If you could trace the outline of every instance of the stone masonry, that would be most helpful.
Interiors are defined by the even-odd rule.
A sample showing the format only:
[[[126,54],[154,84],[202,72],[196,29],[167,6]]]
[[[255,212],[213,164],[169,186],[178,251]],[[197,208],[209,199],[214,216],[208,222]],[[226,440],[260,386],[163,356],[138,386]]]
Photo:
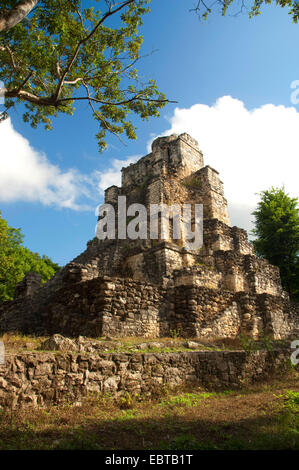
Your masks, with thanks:
[[[143,204],[148,210],[151,204],[179,205],[186,204],[203,204],[203,246],[196,250],[185,250],[185,239],[173,240],[170,229],[169,239],[140,239],[90,240],[84,252],[63,268],[46,284],[41,286],[36,278],[25,279],[17,289],[15,301],[0,304],[0,332],[13,331],[44,335],[58,333],[73,337],[80,335],[95,337],[106,335],[115,336],[134,336],[157,337],[168,336],[172,330],[185,337],[235,337],[241,333],[257,338],[262,334],[268,334],[277,339],[295,336],[298,331],[299,306],[291,301],[281,286],[279,269],[256,256],[244,230],[230,225],[223,185],[216,170],[204,164],[203,156],[196,141],[186,134],[157,138],[152,145],[152,152],[134,164],[122,169],[122,187],[112,186],[105,191],[105,202],[114,205],[117,214],[118,196],[126,196],[127,207],[133,203]]]
[[[83,397],[108,393],[116,397],[126,392],[135,394],[150,395],[164,386],[175,387],[187,384],[199,384],[212,389],[236,389],[260,380],[264,380],[274,375],[281,375],[287,372],[290,353],[289,349],[280,349],[272,352],[266,351],[259,351],[249,354],[244,351],[201,351],[161,354],[128,354],[123,353],[107,354],[95,353],[91,354],[63,352],[59,353],[45,352],[7,354],[5,366],[0,366],[0,407],[11,408],[48,405],[53,403],[68,402],[79,405]]]

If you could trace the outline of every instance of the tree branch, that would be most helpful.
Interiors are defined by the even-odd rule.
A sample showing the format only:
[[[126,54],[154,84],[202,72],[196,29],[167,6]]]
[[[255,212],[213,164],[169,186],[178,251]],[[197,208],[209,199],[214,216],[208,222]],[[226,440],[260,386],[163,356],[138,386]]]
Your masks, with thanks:
[[[0,46],[0,51],[7,51],[10,57],[10,59],[12,66],[13,71],[15,71],[16,69],[16,65],[13,53],[8,45],[4,46]],[[13,72],[10,74],[12,75]]]
[[[8,11],[4,10],[0,11],[0,32],[7,31],[13,27],[25,18],[35,6],[39,0],[21,0],[15,7]]]
[[[83,80],[83,77],[79,77],[71,81],[64,81],[64,84],[69,85],[74,85],[78,83],[78,82]]]
[[[134,2],[136,0],[128,0],[119,6],[113,10],[111,5],[109,9],[103,16],[88,35],[86,37],[79,41],[74,53],[64,71],[60,79],[55,95],[55,99],[58,99],[66,77],[75,61],[78,55],[80,49],[82,45],[90,39],[105,20],[109,17],[123,9],[125,7]]]
[[[40,97],[24,90],[15,89],[15,90],[8,91],[10,90],[5,90],[4,95],[7,98],[17,98],[22,99],[36,105],[52,106],[56,105],[54,100],[53,97]]]
[[[22,83],[18,88],[17,92],[20,92],[22,89],[30,79],[32,77],[33,73],[33,71],[30,71],[28,75],[27,75],[25,79]]]
[[[114,135],[122,142],[122,140],[118,134],[114,132],[114,130],[110,127],[108,122],[106,120],[102,115],[102,114],[95,110],[95,109],[92,102],[92,98],[91,98],[89,89],[86,83],[83,80],[83,85],[85,88],[87,93],[87,97],[85,97],[89,102],[89,106],[90,106],[93,112],[102,122],[107,130],[111,132]]]
[[[125,104],[127,104],[131,102],[140,100],[141,101],[151,102],[164,103],[177,103],[177,101],[173,101],[165,99],[165,100],[154,99],[144,98],[143,99],[141,95],[136,94],[136,95],[129,99],[119,102],[113,102],[103,101],[89,96],[87,97],[78,97],[64,98],[57,100],[58,107],[60,103],[67,101],[72,101],[89,100],[105,105],[110,105],[121,106]]]
[[[177,101],[144,98],[140,95],[136,94],[132,98],[119,102],[113,102],[103,101],[96,98],[91,97],[88,92],[88,96],[78,97],[64,98],[57,100],[55,96],[43,97],[38,96],[24,90],[20,90],[19,88],[14,90],[5,90],[4,95],[7,98],[17,98],[22,99],[29,102],[33,104],[58,107],[63,105],[63,103],[70,101],[86,101],[99,103],[103,105],[108,105],[121,106],[129,103],[135,101],[139,101],[162,103],[177,103]],[[27,76],[26,81],[31,77]],[[85,89],[87,85],[84,83]]]

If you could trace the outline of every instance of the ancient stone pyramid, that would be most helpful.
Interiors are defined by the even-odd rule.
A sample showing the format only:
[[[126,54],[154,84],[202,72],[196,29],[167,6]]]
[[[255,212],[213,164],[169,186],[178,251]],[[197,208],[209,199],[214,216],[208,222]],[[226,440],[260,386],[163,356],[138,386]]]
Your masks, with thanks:
[[[186,250],[183,238],[175,241],[170,234],[168,239],[131,239],[100,240],[96,237],[88,243],[85,251],[62,269],[45,285],[37,288],[36,279],[30,274],[17,289],[17,299],[0,305],[0,331],[16,330],[28,333],[43,334],[59,333],[70,336],[128,336],[132,335],[153,337],[168,336],[171,331],[186,337],[234,337],[241,333],[257,338],[262,334],[270,334],[277,339],[292,336],[298,329],[299,305],[291,302],[287,293],[282,290],[278,268],[255,256],[245,230],[230,225],[223,185],[216,170],[205,164],[196,140],[186,134],[157,138],[152,145],[152,152],[126,168],[122,168],[122,185],[109,187],[105,192],[105,203],[110,204],[116,209],[119,196],[126,196],[127,206],[136,202],[148,208],[153,204],[177,205],[190,204],[203,204],[203,246],[196,250]]]

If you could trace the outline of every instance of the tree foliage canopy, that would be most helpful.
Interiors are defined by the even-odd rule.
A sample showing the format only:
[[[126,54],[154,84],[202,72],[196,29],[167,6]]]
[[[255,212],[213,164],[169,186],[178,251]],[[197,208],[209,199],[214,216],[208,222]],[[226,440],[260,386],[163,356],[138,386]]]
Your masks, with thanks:
[[[16,284],[21,281],[28,272],[32,271],[40,274],[44,283],[58,271],[59,266],[53,262],[45,255],[41,257],[36,253],[31,252],[29,249],[23,246],[23,236],[20,230],[10,227],[2,217],[0,211],[0,302],[12,299],[14,294]]]
[[[284,188],[272,188],[260,193],[261,198],[256,210],[252,213],[255,217],[255,229],[252,231],[257,238],[253,243],[258,256],[268,259],[270,263],[279,267],[283,286],[296,300],[299,300],[299,211],[297,198],[292,198],[285,192]]]
[[[209,2],[208,0],[197,0],[195,7],[192,10],[196,12],[200,18],[207,19],[208,15],[218,7],[220,7],[221,12],[222,16],[225,16],[228,10],[232,11],[231,8],[232,4],[237,5],[235,11],[234,9],[234,14],[237,14],[244,11],[244,10],[248,12],[250,18],[256,17],[261,14],[261,8],[265,5],[269,5],[273,3],[272,0],[255,0],[246,2],[246,0],[241,0],[241,2],[234,2],[234,0],[218,0]],[[299,18],[299,2],[296,0],[275,0],[276,5],[289,10],[288,13],[291,16],[294,23],[297,23]]]
[[[128,0],[124,1],[90,0],[91,7],[83,8],[87,0],[24,0],[20,2],[16,0],[2,0],[0,14],[0,32],[2,27],[0,42],[0,76],[5,85],[6,109],[12,108],[16,103],[24,102],[27,109],[22,118],[34,127],[43,122],[47,129],[52,129],[52,118],[60,113],[73,114],[76,105],[87,103],[94,118],[99,124],[97,138],[101,151],[106,145],[106,133],[110,132],[118,136],[124,133],[130,139],[136,138],[135,129],[128,117],[133,112],[143,119],[159,115],[159,111],[168,101],[163,93],[160,93],[154,80],[142,81],[135,66],[141,58],[140,49],[143,40],[139,32],[143,17],[149,10],[150,0]],[[10,13],[18,11],[25,14],[13,27],[7,26]],[[30,6],[35,5],[26,16],[26,4]],[[20,4],[24,8],[20,11]]]
[[[136,139],[136,130],[129,117],[130,113],[134,113],[145,120],[152,116],[159,116],[160,109],[168,103],[164,93],[159,92],[155,80],[140,78],[136,65],[141,58],[140,50],[143,39],[139,32],[143,16],[150,11],[149,6],[150,0],[1,0],[0,13],[0,77],[5,84],[6,110],[21,102],[25,103],[27,109],[22,118],[34,127],[43,122],[47,130],[52,128],[52,119],[60,113],[73,114],[77,105],[87,103],[94,119],[100,124],[97,134],[100,151],[106,147],[106,136],[109,132],[119,137],[123,134],[130,139]],[[218,0],[214,1],[202,0],[190,1],[189,6],[199,17],[204,19],[219,6],[223,16],[233,4],[238,4],[232,0]],[[271,3],[271,0],[241,0],[234,14],[246,9],[251,17],[259,15],[263,6]],[[278,6],[288,8],[294,22],[297,23],[299,16],[299,0],[275,0]],[[0,115],[0,123],[8,116],[5,110]]]

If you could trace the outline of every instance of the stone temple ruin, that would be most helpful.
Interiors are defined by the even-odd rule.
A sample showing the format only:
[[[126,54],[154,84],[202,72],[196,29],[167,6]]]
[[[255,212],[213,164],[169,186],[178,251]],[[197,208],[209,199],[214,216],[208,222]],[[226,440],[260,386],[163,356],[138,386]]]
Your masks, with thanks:
[[[152,152],[134,164],[122,169],[122,185],[109,187],[105,193],[105,202],[116,206],[119,196],[127,196],[127,204],[140,203],[148,208],[150,204],[203,204],[203,247],[197,250],[189,251],[184,248],[184,240],[174,240],[171,236],[166,240],[94,239],[88,243],[85,251],[62,269],[47,283],[41,286],[40,281],[34,274],[29,274],[17,288],[15,300],[0,305],[0,332],[17,331],[29,334],[48,335],[58,333],[73,337],[83,335],[91,337],[108,336],[130,336],[161,337],[176,334],[186,337],[211,338],[228,337],[233,338],[242,333],[257,339],[262,334],[270,334],[276,339],[289,338],[298,331],[299,306],[290,301],[288,294],[282,290],[278,268],[255,256],[245,230],[230,225],[223,185],[216,170],[204,164],[203,156],[196,141],[186,134],[157,138],[152,145]]]

